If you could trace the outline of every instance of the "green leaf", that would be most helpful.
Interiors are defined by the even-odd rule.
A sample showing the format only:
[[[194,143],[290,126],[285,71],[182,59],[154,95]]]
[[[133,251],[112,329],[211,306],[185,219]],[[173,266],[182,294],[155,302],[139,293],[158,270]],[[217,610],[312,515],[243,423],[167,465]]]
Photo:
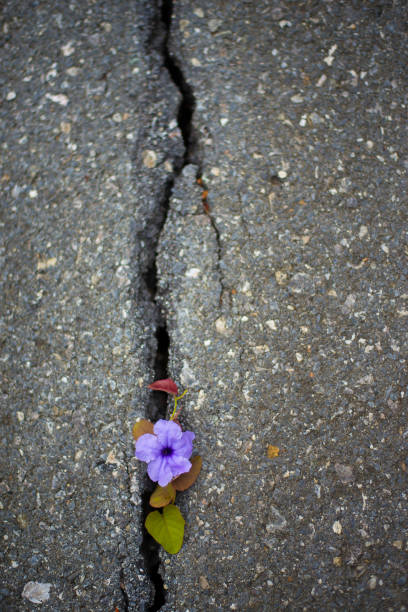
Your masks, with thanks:
[[[170,482],[168,485],[164,487],[158,486],[152,494],[149,501],[150,505],[156,508],[160,508],[166,506],[174,501],[176,496],[176,491]]]
[[[192,466],[189,472],[182,474],[170,483],[178,491],[183,491],[189,488],[196,480],[198,476],[202,466],[202,458],[198,455],[191,459]]]
[[[175,554],[179,551],[183,543],[184,529],[185,521],[176,505],[172,504],[163,508],[162,513],[157,510],[148,514],[145,523],[145,527],[150,534],[168,553]]]
[[[153,423],[145,419],[142,419],[134,424],[132,433],[135,440],[136,442],[140,436],[149,433],[149,434],[153,434],[154,433],[153,426],[154,428]]]

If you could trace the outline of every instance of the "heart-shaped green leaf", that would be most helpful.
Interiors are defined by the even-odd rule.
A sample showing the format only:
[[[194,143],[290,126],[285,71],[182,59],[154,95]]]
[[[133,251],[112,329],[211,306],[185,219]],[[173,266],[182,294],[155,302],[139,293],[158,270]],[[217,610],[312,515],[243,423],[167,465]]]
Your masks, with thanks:
[[[156,508],[164,507],[173,502],[174,502],[176,495],[176,491],[170,482],[168,485],[164,487],[158,486],[152,494],[149,501],[150,505]]]
[[[145,523],[145,527],[152,537],[170,554],[176,554],[180,549],[183,542],[185,521],[176,505],[172,504],[163,508],[162,513],[157,510],[148,514]]]
[[[202,466],[202,458],[198,455],[191,459],[192,465],[189,472],[182,474],[171,482],[172,486],[178,491],[183,491],[189,488],[196,480],[198,476]]]
[[[151,422],[145,419],[142,419],[134,424],[132,433],[135,440],[136,441],[142,435],[149,433],[149,434],[153,434],[154,432],[153,427],[155,426]]]

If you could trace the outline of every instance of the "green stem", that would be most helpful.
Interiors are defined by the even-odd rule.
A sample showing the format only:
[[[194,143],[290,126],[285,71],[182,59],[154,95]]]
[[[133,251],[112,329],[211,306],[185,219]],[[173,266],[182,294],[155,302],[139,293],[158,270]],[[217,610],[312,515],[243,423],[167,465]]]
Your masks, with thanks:
[[[178,397],[174,396],[174,400],[175,402],[174,407],[170,420],[173,420],[176,414],[177,406],[177,402],[187,393],[188,389],[187,389],[179,396]]]

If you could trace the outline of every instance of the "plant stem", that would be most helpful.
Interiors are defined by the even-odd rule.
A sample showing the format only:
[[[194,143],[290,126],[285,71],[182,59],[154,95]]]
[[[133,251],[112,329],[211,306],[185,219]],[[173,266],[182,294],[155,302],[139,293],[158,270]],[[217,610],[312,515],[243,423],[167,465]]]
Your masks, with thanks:
[[[181,410],[179,410],[176,415],[177,406],[177,402],[187,393],[188,389],[187,389],[179,396],[178,397],[174,396],[174,400],[175,402],[174,407],[170,420],[174,420],[178,415],[180,411]]]

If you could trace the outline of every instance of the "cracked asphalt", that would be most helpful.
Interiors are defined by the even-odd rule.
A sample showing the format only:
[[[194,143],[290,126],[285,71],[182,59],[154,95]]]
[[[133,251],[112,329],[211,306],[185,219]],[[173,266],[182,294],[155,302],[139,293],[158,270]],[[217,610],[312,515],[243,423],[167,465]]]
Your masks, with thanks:
[[[28,581],[51,585],[42,610],[158,610],[158,593],[166,599],[160,609],[175,612],[242,610],[407,610],[407,603],[407,271],[407,8],[405,2],[287,1],[176,3],[154,2],[5,1],[1,21],[0,117],[3,135],[0,177],[2,191],[0,271],[1,417],[2,608],[10,610],[39,609],[21,594]],[[183,400],[182,425],[196,432],[196,449],[203,458],[203,471],[194,487],[176,498],[186,521],[185,542],[177,556],[160,551],[162,586],[140,548],[145,469],[133,457],[131,428],[135,418],[155,415],[147,385],[156,374],[158,328],[169,333],[168,375],[190,391]],[[169,72],[169,58],[180,72],[184,85]]]

